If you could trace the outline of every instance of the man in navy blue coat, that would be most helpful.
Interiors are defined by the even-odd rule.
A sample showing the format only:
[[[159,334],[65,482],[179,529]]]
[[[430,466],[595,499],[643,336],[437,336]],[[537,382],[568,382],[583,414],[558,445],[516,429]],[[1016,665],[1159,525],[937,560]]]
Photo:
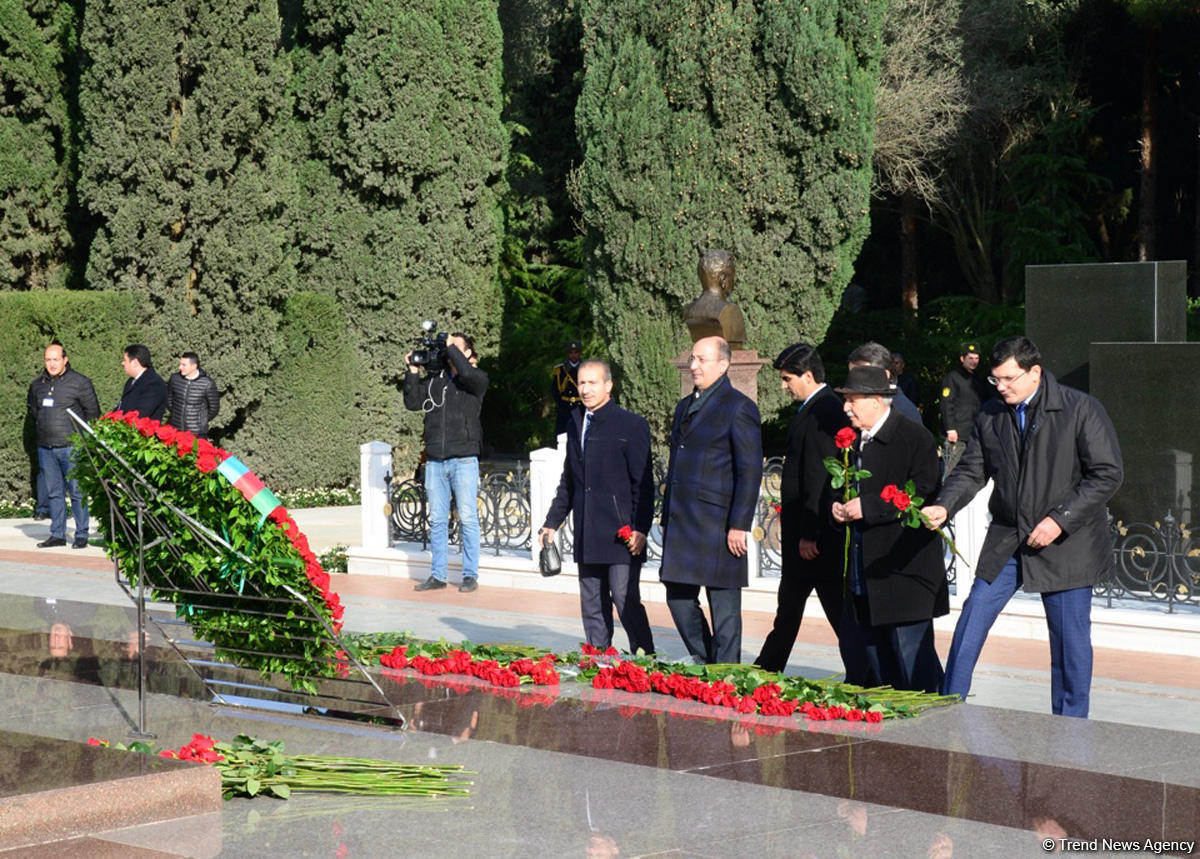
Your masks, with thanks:
[[[627,634],[630,652],[655,652],[648,618],[640,597],[639,574],[645,558],[646,536],[653,521],[654,489],[649,426],[643,417],[620,408],[611,400],[612,385],[611,370],[605,362],[592,359],[579,365],[577,373],[578,394],[584,408],[575,409],[567,426],[567,451],[559,487],[538,537],[543,541],[552,540],[569,512],[573,512],[574,558],[578,565],[582,619],[587,643],[603,650],[611,645],[614,630],[612,612],[614,604]]]
[[[741,588],[748,586],[747,545],[754,518],[762,474],[760,415],[755,403],[734,388],[726,376],[732,356],[728,343],[720,337],[705,337],[694,343],[689,367],[696,390],[677,404],[670,437],[671,451],[662,515],[663,553],[660,576],[665,585],[668,607],[685,646],[695,660],[710,663],[740,663],[741,654]],[[701,586],[705,586],[712,622],[711,630],[697,600]]]
[[[131,344],[124,349],[122,360],[122,367],[129,379],[125,382],[117,410],[125,412],[137,412],[140,417],[156,420],[160,420],[165,409],[167,397],[167,389],[166,384],[153,368],[149,349],[143,344]]]

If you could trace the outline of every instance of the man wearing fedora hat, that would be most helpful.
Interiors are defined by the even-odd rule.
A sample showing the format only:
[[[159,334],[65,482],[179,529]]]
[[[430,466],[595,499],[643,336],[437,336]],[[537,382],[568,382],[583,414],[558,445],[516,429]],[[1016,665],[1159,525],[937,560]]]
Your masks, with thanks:
[[[852,539],[845,606],[839,631],[839,643],[849,683],[866,686],[885,684],[901,689],[937,692],[944,674],[934,646],[932,618],[949,613],[948,592],[940,540],[932,531],[903,525],[896,505],[883,497],[884,486],[902,488],[911,480],[919,497],[931,497],[939,487],[939,468],[935,441],[927,429],[891,408],[896,389],[883,369],[859,365],[849,371],[845,385],[835,390],[845,398],[845,412],[859,435],[852,453],[869,476],[859,480],[856,499],[832,504],[833,519],[850,527]]]

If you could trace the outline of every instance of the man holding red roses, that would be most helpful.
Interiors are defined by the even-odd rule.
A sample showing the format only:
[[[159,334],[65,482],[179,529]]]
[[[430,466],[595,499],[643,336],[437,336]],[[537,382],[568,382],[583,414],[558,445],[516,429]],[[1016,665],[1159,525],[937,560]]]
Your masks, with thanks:
[[[538,537],[543,541],[552,540],[569,512],[573,512],[574,559],[578,565],[582,620],[587,643],[603,651],[611,645],[614,629],[612,614],[614,603],[629,640],[630,653],[655,652],[648,618],[640,597],[640,571],[645,558],[646,535],[653,521],[654,489],[649,426],[643,417],[620,408],[610,399],[613,385],[609,364],[591,359],[578,365],[576,386],[583,409],[575,409],[567,426],[567,451],[558,489]]]
[[[933,526],[940,526],[973,498],[989,479],[995,483],[989,503],[991,521],[976,567],[976,577],[955,629],[942,693],[967,696],[974,668],[992,624],[1018,588],[1041,594],[1048,626],[1051,654],[1052,713],[1086,718],[1089,712],[1092,665],[1090,614],[1093,585],[1107,575],[1114,560],[1106,505],[1123,481],[1123,465],[1115,430],[1102,405],[1088,394],[1063,386],[1042,366],[1040,352],[1029,338],[1016,336],[999,341],[992,350],[989,381],[1000,395],[986,402],[975,417],[965,453],[933,505],[922,509]]]
[[[948,591],[940,539],[930,530],[905,527],[898,514],[910,501],[904,492],[894,489],[911,481],[917,496],[928,497],[937,491],[940,471],[935,442],[929,431],[892,408],[893,385],[883,369],[861,365],[850,369],[845,386],[836,390],[846,398],[845,411],[860,436],[852,455],[859,459],[858,469],[871,474],[857,480],[858,497],[832,504],[833,520],[849,525],[852,537],[847,576],[846,604],[838,637],[848,683],[866,686],[886,684],[898,689],[938,692],[944,672],[934,646],[932,618],[949,613]]]

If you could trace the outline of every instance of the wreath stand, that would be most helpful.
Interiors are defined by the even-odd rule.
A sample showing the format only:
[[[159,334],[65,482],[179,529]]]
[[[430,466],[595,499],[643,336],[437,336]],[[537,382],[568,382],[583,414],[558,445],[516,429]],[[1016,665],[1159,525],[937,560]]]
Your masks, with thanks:
[[[136,569],[123,571],[114,559],[115,580],[136,606],[138,714],[134,738],[155,738],[147,728],[147,676],[146,649],[151,624],[205,688],[213,702],[228,705],[290,710],[406,728],[406,720],[394,703],[309,598],[286,584],[276,585],[284,593],[266,593],[252,573],[263,562],[253,560],[207,526],[179,508],[142,473],[116,451],[73,411],[67,410],[80,431],[97,444],[83,448],[89,456],[116,466],[107,477],[104,469],[95,469],[108,502],[110,534],[121,534],[136,550]],[[216,647],[193,637],[187,617],[199,613],[228,613],[230,603],[236,603],[238,616],[265,620],[300,617],[318,622],[339,654],[335,678],[319,672],[327,665],[316,664],[300,650],[261,652],[249,645]],[[236,588],[221,589],[191,571],[178,544],[178,535],[185,533],[228,568],[246,572]],[[316,691],[308,692],[292,688],[285,675],[268,675],[238,665],[241,655],[294,660],[306,670],[296,676]],[[163,546],[174,563],[155,562],[148,572],[147,550]],[[165,603],[156,611],[148,610],[154,602]],[[277,559],[282,566],[292,563],[291,559]],[[147,588],[147,572],[154,576]]]

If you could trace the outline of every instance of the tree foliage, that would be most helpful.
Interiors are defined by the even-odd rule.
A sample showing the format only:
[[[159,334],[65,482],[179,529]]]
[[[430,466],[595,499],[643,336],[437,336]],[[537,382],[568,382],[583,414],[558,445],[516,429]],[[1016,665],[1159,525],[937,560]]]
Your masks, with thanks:
[[[402,439],[398,453],[413,459],[420,450],[420,415],[403,415],[396,388],[404,374],[404,356],[419,335],[422,318],[435,320],[445,329],[470,333],[483,353],[496,349],[501,306],[496,274],[502,224],[499,205],[508,137],[501,122],[501,34],[494,7],[469,0],[376,0],[367,4],[345,0],[306,1],[296,61],[297,113],[302,125],[300,185],[303,203],[298,224],[301,279],[307,288],[336,295],[346,314],[353,341],[368,362],[368,377],[357,402],[362,431],[391,440]]]
[[[585,80],[576,114],[584,156],[578,187],[586,231],[585,262],[596,322],[624,376],[624,403],[644,413],[662,434],[679,377],[667,363],[689,344],[680,310],[699,293],[695,271],[700,252],[721,246],[734,252],[739,270],[734,298],[746,314],[749,347],[769,356],[797,337],[820,342],[867,232],[873,114],[883,3],[869,0],[808,4],[681,0],[666,2],[593,0],[584,4]]]
[[[992,302],[1012,295],[1004,287],[999,214],[1006,189],[1004,172],[1014,149],[1038,134],[1049,113],[1049,106],[1069,90],[1069,70],[1061,36],[1064,25],[1078,5],[1077,0],[962,0],[963,71],[967,85],[967,111],[951,157],[947,161],[935,210],[935,222],[951,235],[961,272],[977,298]]]
[[[962,35],[959,19],[962,11],[960,0],[890,0],[884,17],[882,37],[883,43],[879,80],[875,95],[876,114],[874,152],[877,191],[893,194],[912,193],[928,204],[941,199],[942,162],[955,140],[968,105],[965,100],[967,83],[963,70]]]
[[[0,0],[0,166],[0,289],[52,288],[65,285],[70,275],[70,182],[74,156],[73,119],[68,103],[78,32],[76,4],[54,0]]]
[[[81,195],[98,224],[86,271],[90,287],[134,292],[140,320],[163,331],[175,349],[195,349],[225,393],[218,424],[234,434],[267,395],[278,344],[277,333],[284,301],[296,282],[289,221],[295,202],[295,182],[285,136],[290,113],[290,63],[278,49],[281,26],[276,3],[268,0],[152,0],[100,0],[86,4],[82,42],[86,57],[80,97],[84,124]]]

